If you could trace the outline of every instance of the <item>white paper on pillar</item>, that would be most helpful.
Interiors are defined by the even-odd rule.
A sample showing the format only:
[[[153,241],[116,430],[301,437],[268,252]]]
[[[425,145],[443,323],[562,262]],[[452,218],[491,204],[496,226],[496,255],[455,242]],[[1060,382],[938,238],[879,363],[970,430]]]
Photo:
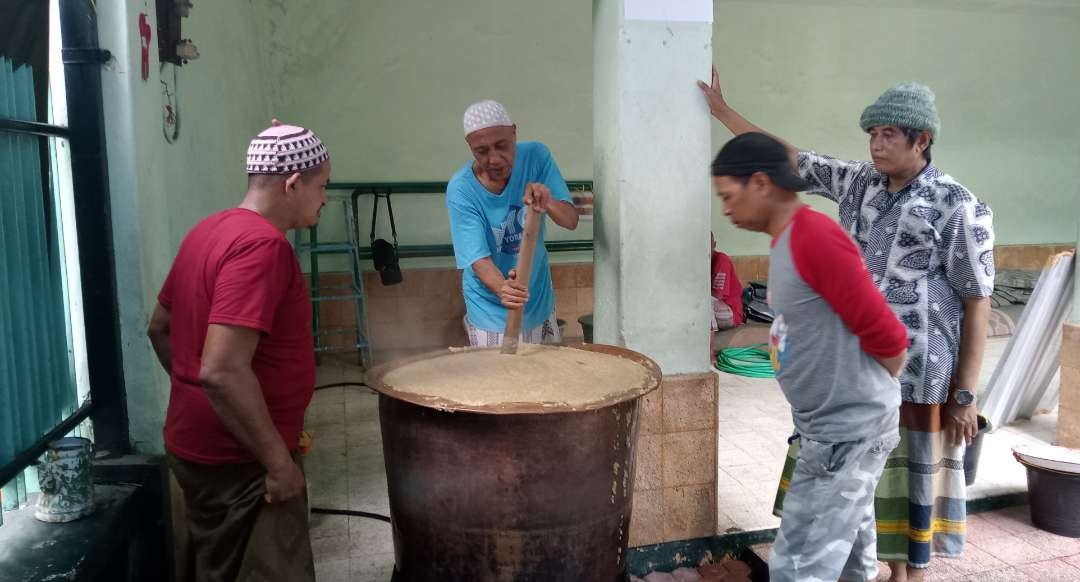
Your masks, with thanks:
[[[700,22],[713,22],[713,0],[624,0],[624,20],[669,21]]]

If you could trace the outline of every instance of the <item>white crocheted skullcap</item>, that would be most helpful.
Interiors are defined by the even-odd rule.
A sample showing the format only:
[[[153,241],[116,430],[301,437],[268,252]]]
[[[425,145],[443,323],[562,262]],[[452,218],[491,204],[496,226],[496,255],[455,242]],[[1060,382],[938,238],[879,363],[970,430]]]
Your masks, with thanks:
[[[289,174],[306,170],[315,167],[329,159],[329,154],[322,141],[311,131],[303,127],[279,124],[265,129],[249,143],[246,160],[247,174]]]
[[[514,126],[505,107],[499,102],[492,100],[483,100],[470,105],[465,111],[463,119],[464,132],[466,136],[476,131],[497,126]]]

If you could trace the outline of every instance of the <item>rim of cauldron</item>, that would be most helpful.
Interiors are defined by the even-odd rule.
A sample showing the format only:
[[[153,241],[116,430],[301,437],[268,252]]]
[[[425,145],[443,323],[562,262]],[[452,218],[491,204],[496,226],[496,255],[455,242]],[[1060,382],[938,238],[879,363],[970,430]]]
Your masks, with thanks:
[[[605,354],[631,360],[645,367],[648,373],[646,380],[639,385],[603,399],[580,405],[571,405],[564,403],[511,402],[492,405],[470,405],[439,397],[428,396],[398,390],[382,381],[386,374],[401,367],[430,358],[475,351],[496,351],[501,348],[485,348],[443,349],[385,363],[375,367],[368,372],[366,382],[370,387],[383,396],[425,407],[448,412],[462,412],[503,415],[516,414],[547,414],[590,411],[602,409],[643,396],[659,387],[663,377],[660,368],[653,360],[638,352],[623,347],[600,344],[590,344],[570,345],[556,344],[555,347],[578,349]]]

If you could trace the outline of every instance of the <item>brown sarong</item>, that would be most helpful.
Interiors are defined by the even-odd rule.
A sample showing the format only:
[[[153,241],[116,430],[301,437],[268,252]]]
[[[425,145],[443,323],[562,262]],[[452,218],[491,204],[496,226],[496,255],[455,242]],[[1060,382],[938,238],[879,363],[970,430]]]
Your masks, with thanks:
[[[282,581],[315,582],[313,558],[309,535],[307,496],[301,495],[285,503],[267,504],[264,500],[266,471],[258,462],[221,465],[206,465],[183,460],[169,453],[168,462],[183,492],[186,508],[186,519],[190,542],[188,556],[177,556],[176,560],[187,560],[188,580],[200,582],[257,582]]]

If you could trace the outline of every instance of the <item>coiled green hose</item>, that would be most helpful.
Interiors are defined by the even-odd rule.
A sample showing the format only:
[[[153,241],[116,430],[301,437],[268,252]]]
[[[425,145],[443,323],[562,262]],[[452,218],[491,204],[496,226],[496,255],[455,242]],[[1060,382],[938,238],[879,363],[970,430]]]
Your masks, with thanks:
[[[719,351],[716,360],[716,366],[720,371],[736,375],[753,378],[774,378],[775,374],[769,351],[766,344],[755,344],[750,346],[726,348]]]

